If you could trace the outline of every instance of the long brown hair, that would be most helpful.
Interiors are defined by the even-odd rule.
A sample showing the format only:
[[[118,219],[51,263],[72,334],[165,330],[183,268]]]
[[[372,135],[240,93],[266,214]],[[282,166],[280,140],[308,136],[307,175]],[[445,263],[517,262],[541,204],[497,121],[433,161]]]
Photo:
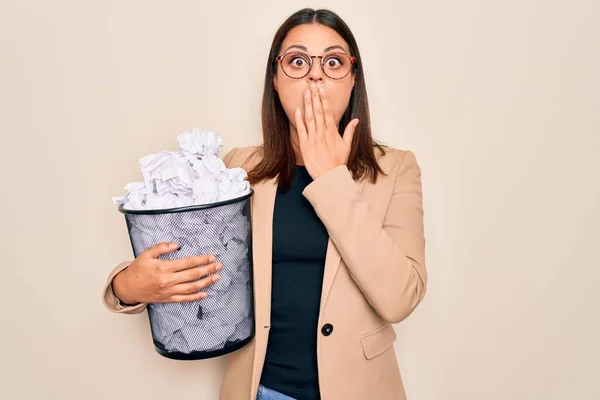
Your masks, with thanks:
[[[348,43],[350,54],[357,58],[354,66],[355,82],[347,108],[339,123],[341,134],[352,119],[359,118],[360,122],[356,128],[347,165],[354,179],[368,178],[371,182],[375,183],[379,174],[384,174],[376,159],[375,147],[383,154],[383,147],[372,138],[367,94],[360,53],[355,39],[347,24],[333,11],[305,8],[291,15],[279,28],[274,37],[267,61],[262,104],[262,121],[263,143],[255,152],[263,154],[260,160],[248,173],[248,181],[252,184],[278,176],[278,181],[286,190],[291,184],[295,162],[295,155],[291,144],[289,121],[272,82],[278,66],[275,60],[280,51],[283,42],[290,30],[301,24],[318,23],[333,29]]]

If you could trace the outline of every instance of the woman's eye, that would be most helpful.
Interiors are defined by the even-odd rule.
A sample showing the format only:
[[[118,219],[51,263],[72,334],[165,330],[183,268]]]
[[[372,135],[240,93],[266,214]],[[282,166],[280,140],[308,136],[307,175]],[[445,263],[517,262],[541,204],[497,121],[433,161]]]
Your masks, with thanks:
[[[343,63],[340,58],[336,57],[329,57],[331,58],[327,58],[325,62],[325,65],[330,68],[339,68]]]
[[[303,67],[306,65],[306,61],[304,58],[300,57],[295,57],[291,59],[289,63],[294,67]]]

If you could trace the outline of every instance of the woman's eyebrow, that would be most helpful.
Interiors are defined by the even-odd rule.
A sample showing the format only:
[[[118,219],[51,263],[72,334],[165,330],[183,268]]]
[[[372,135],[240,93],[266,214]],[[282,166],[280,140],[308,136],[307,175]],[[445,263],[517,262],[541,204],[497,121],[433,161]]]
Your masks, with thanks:
[[[325,53],[334,49],[340,49],[346,52],[346,49],[339,45],[332,45],[334,46],[330,46],[324,49],[324,53]],[[288,47],[285,51],[286,52],[290,50],[292,48],[297,48],[306,52],[309,50],[304,46],[295,44]]]
[[[324,51],[325,53],[331,50],[336,49],[340,49],[344,51],[345,52],[346,52],[346,48],[345,50],[342,46],[338,45],[334,45],[334,46],[327,47]]]
[[[297,48],[306,52],[308,51],[306,47],[299,45],[292,45],[288,47],[285,51],[286,52],[290,50],[292,48]]]

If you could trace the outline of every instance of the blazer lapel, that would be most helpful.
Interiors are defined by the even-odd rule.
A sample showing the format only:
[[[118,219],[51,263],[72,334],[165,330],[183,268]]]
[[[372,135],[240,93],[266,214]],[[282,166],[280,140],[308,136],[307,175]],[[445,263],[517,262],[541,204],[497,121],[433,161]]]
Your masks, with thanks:
[[[271,296],[272,264],[272,231],[274,207],[277,186],[276,179],[271,179],[258,183],[253,186],[254,194],[251,199],[252,243],[253,271],[256,327],[266,328],[270,324]]]
[[[325,304],[334,279],[341,262],[341,256],[330,237],[328,241],[324,271],[320,308],[320,315],[323,315],[323,309]],[[367,179],[362,179],[356,182],[356,188],[359,193],[363,193],[364,187]]]

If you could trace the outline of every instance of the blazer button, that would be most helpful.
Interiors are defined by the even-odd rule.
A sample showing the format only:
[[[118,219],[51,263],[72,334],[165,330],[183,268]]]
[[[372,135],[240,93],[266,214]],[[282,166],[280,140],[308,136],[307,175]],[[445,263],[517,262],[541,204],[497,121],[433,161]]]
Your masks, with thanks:
[[[332,333],[334,328],[332,324],[328,323],[324,324],[321,330],[321,331],[324,336],[328,336]]]

